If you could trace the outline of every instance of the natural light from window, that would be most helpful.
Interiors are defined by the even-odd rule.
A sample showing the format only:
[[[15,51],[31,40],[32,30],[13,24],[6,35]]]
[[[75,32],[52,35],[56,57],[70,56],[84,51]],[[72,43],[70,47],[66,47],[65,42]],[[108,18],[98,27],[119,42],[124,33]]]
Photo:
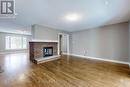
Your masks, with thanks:
[[[27,49],[27,38],[26,37],[22,37],[18,36],[19,37],[15,36],[6,36],[5,40],[6,44],[6,45],[5,49],[7,50],[14,49]]]

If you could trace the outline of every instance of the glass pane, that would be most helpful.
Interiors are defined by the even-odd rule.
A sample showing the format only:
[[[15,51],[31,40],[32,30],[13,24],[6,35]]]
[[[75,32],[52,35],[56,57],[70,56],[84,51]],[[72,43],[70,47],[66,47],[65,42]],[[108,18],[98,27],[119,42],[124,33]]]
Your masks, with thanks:
[[[22,38],[20,37],[11,37],[11,49],[21,49],[22,47]]]
[[[9,41],[10,37],[8,36],[7,35],[5,39],[7,40],[5,40],[6,44],[6,48],[5,46],[6,49],[10,49],[10,39]]]
[[[27,40],[24,36],[23,38],[23,49],[26,49],[27,47]]]
[[[6,36],[5,40],[6,42],[6,49],[26,49],[27,47],[27,38],[25,37],[20,37],[10,36]]]

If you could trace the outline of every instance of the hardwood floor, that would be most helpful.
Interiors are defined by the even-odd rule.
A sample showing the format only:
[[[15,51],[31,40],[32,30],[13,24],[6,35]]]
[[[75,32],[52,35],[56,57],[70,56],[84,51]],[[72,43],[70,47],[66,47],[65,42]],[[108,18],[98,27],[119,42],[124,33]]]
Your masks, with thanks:
[[[2,73],[0,73],[0,87],[130,87],[130,70],[128,66],[128,65],[117,64],[115,63],[105,62],[94,60],[90,60],[72,57],[73,56],[62,56],[61,59],[45,63],[38,65],[34,64],[30,62],[27,54],[25,53],[18,53],[16,54],[0,55],[0,64],[4,70],[4,72]]]

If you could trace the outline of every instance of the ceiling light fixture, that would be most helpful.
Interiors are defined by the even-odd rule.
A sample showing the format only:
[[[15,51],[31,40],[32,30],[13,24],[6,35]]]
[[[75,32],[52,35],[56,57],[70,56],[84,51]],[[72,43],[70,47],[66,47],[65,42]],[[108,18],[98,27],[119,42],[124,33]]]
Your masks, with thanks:
[[[76,21],[80,19],[80,16],[78,14],[74,13],[72,14],[67,14],[65,17],[66,20],[72,21]]]
[[[105,5],[108,5],[109,4],[108,0],[105,0]]]

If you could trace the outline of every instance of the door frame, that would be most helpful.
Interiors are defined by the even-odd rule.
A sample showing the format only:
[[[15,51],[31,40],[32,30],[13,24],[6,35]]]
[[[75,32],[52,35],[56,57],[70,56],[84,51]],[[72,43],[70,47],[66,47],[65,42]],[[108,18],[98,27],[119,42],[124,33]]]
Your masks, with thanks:
[[[67,35],[67,53],[62,53],[65,54],[69,55],[70,51],[70,49],[69,44],[70,46],[69,41],[69,34],[63,33],[58,33],[58,55],[60,55],[60,48],[61,50],[60,45],[60,35],[63,35],[61,36],[66,35]]]

